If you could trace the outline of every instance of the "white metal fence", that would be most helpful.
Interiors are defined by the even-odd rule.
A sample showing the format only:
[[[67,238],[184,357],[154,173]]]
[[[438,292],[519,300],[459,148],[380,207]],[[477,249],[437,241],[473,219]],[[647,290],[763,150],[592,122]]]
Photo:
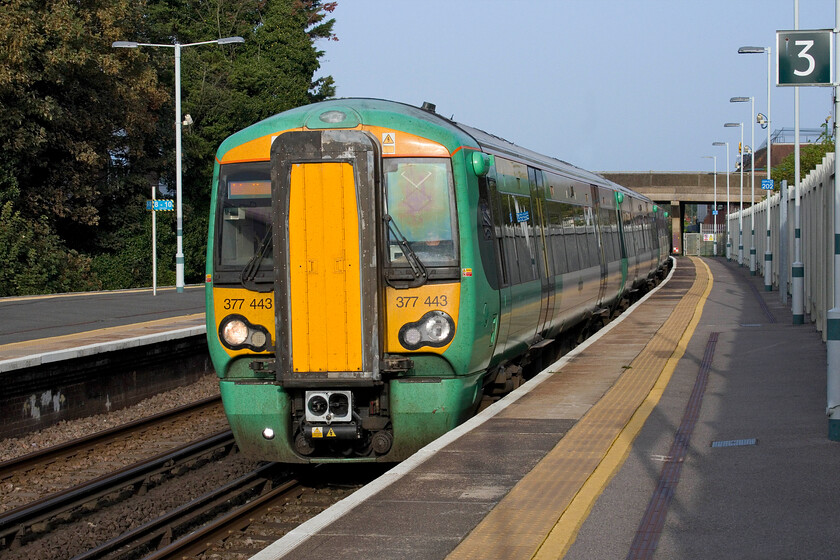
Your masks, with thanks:
[[[801,218],[801,258],[804,268],[804,309],[825,340],[826,313],[828,306],[833,304],[833,262],[834,254],[833,207],[834,153],[829,153],[818,167],[800,182]],[[770,246],[773,256],[771,263],[773,290],[779,290],[782,298],[786,302],[791,289],[791,265],[794,259],[795,203],[794,185],[787,185],[787,193],[778,193],[770,197]],[[757,275],[763,275],[765,265],[767,197],[751,208],[743,210],[743,228],[744,266],[749,266],[751,224],[754,218]],[[727,217],[732,239],[731,259],[737,260],[738,252],[739,212],[734,212]]]

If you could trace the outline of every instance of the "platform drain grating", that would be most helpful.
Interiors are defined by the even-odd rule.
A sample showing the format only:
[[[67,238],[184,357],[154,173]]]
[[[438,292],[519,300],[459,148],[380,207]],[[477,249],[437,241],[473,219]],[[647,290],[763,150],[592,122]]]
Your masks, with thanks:
[[[750,439],[744,439],[721,441],[715,441],[711,443],[711,447],[715,448],[756,445],[757,441],[754,437]]]

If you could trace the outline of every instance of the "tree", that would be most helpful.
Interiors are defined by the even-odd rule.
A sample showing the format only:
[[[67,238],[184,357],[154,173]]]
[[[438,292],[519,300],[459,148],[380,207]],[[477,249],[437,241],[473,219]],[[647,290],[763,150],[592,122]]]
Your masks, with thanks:
[[[808,174],[820,164],[827,153],[834,151],[834,139],[829,129],[828,121],[823,125],[824,130],[815,143],[802,145],[800,149],[800,180],[805,178]],[[789,185],[793,185],[795,181],[795,152],[782,159],[780,163],[773,168],[772,176],[774,180],[774,191],[779,193],[783,179],[787,181]]]
[[[323,52],[316,49],[314,42],[320,39],[335,39],[332,31],[334,20],[325,18],[335,7],[335,2],[324,3],[319,0],[208,1],[196,0],[152,0],[148,10],[148,20],[156,23],[150,26],[145,41],[163,43],[188,43],[228,36],[242,36],[246,43],[222,47],[212,45],[183,49],[181,66],[182,112],[190,115],[192,123],[183,130],[183,167],[189,171],[184,174],[184,197],[197,206],[207,206],[215,151],[227,136],[258,121],[285,110],[334,96],[335,88],[331,77],[314,79]],[[170,133],[161,135],[166,151],[174,150],[170,124],[174,110],[174,100],[162,108],[160,122]],[[158,60],[163,81],[174,91],[171,53],[165,51],[170,60]],[[174,166],[168,164],[165,174],[168,184],[174,184]]]
[[[131,0],[49,0],[45,2],[8,0],[0,23],[0,144],[5,175],[16,178],[18,209],[31,219],[45,217],[51,226],[60,228],[65,224],[96,225],[99,221],[99,207],[109,202],[101,200],[119,189],[120,181],[110,181],[111,158],[121,150],[130,150],[133,173],[144,174],[145,136],[154,130],[158,110],[165,98],[154,69],[135,59],[120,57],[109,45],[135,29],[142,16],[141,5]]]
[[[68,278],[78,274],[80,286],[97,286],[103,278],[108,289],[149,283],[140,241],[148,240],[148,215],[140,208],[152,185],[174,186],[174,69],[172,49],[113,49],[111,43],[118,40],[173,44],[240,35],[246,39],[245,45],[205,46],[182,50],[183,113],[193,119],[183,134],[185,242],[192,254],[187,256],[187,281],[202,281],[204,243],[215,150],[225,137],[274,113],[334,95],[332,77],[314,79],[322,53],[313,46],[318,39],[333,39],[331,13],[336,3],[315,0],[66,0],[6,0],[0,20],[0,204],[10,221],[44,238],[44,243],[29,245],[41,255],[20,249],[0,255],[9,270],[26,271],[37,263],[61,262]],[[40,277],[45,291],[55,289],[48,272]],[[35,290],[36,279],[11,290]],[[4,229],[5,241],[14,242],[14,229]],[[175,265],[161,254],[161,268]],[[159,232],[167,240],[175,236]]]
[[[100,286],[93,282],[89,273],[90,259],[73,250],[68,250],[60,239],[51,229],[46,218],[29,219],[16,210],[12,201],[0,204],[0,296],[52,293],[95,289]]]
[[[335,2],[325,3],[318,0],[211,1],[191,0],[151,0],[146,11],[149,24],[140,40],[153,43],[170,44],[176,41],[183,44],[228,36],[242,36],[246,43],[226,46],[206,45],[181,50],[182,115],[189,114],[191,123],[184,127],[182,137],[185,263],[185,278],[189,281],[203,281],[203,261],[212,175],[215,151],[227,136],[258,121],[285,110],[334,96],[335,88],[331,77],[313,78],[320,65],[318,59],[324,54],[313,45],[319,39],[335,39],[332,30],[335,21],[326,17],[335,9]],[[162,160],[161,171],[165,183],[174,187],[174,135],[172,129],[174,97],[160,108],[157,122]],[[174,92],[174,64],[169,49],[150,49],[147,53],[169,91]],[[190,262],[197,254],[202,262]]]

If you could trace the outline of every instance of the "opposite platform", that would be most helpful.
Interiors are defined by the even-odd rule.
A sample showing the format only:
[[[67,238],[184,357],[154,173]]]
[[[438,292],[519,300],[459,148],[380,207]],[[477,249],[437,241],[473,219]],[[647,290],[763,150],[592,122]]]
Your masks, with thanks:
[[[4,319],[0,327],[0,372],[32,367],[53,362],[204,334],[204,285],[186,287],[183,293],[177,293],[174,288],[159,289],[156,296],[148,289],[4,298],[0,298],[0,314]]]

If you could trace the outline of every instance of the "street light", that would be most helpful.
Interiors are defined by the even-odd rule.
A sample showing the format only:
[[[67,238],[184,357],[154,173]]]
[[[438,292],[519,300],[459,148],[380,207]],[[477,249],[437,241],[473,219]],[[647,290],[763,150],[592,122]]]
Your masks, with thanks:
[[[738,48],[738,54],[767,54],[767,115],[766,119],[767,137],[766,166],[766,176],[767,180],[771,180],[771,137],[772,130],[770,105],[771,107],[771,47],[752,47],[748,46]],[[770,199],[773,191],[770,188],[767,192],[766,225],[765,259],[764,272],[764,279],[765,291],[772,291],[772,261],[771,240],[770,217]],[[766,124],[762,122],[762,127]]]
[[[726,167],[727,187],[726,195],[727,201],[726,208],[727,206],[726,215],[726,236],[727,238],[726,255],[727,260],[731,260],[731,240],[729,226],[729,215],[730,211],[729,207],[730,189],[730,176],[729,143],[727,142],[716,141],[711,144],[714,146],[725,146],[727,161]]]
[[[740,169],[740,189],[739,212],[739,237],[738,260],[738,265],[743,266],[743,183],[743,131],[743,123],[731,123],[724,123],[724,127],[740,127],[741,136],[741,140],[739,144],[739,155],[741,156]]]
[[[750,250],[750,275],[756,275],[756,257],[755,238],[754,211],[751,210],[751,227]],[[750,196],[751,208],[754,206],[754,159],[755,155],[753,151],[751,155]],[[751,115],[750,120],[754,119],[754,97],[731,97],[730,102],[734,103],[745,102],[749,101],[751,105]],[[754,122],[751,128],[751,146],[755,146],[754,129]]]
[[[184,292],[184,272],[183,237],[182,190],[181,133],[182,122],[181,115],[181,97],[180,68],[181,48],[209,44],[216,44],[221,45],[239,43],[244,43],[244,38],[236,36],[237,37],[227,37],[214,40],[183,44],[178,43],[168,44],[143,43],[131,41],[116,41],[111,44],[113,48],[161,47],[175,49],[175,118],[176,140],[176,238],[177,242],[176,249],[176,292]]]
[[[702,158],[706,158],[713,159],[714,171],[714,193],[713,216],[713,254],[716,258],[717,254],[717,208],[716,185],[717,174],[716,165],[716,156],[701,156]]]

